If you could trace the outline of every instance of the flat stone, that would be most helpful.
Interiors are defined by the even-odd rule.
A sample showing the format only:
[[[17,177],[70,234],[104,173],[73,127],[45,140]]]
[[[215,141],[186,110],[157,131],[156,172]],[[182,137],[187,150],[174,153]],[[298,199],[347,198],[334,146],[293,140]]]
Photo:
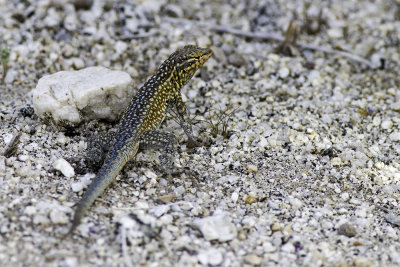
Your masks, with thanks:
[[[235,226],[231,221],[228,215],[224,213],[220,213],[211,216],[194,220],[194,225],[198,227],[205,239],[209,240],[217,240],[221,242],[225,242],[234,239],[237,235],[237,230]]]
[[[73,126],[85,121],[96,119],[105,119],[111,121],[117,120],[128,105],[130,100],[133,96],[134,90],[132,90],[132,80],[129,74],[121,71],[113,71],[103,67],[91,67],[76,71],[63,71],[42,77],[38,82],[36,88],[32,90],[34,112],[42,119],[50,120],[56,124]]]
[[[212,249],[200,251],[198,255],[198,259],[200,263],[204,265],[208,265],[215,266],[221,264],[223,260],[223,256],[221,252],[217,249],[211,248]]]
[[[244,257],[245,262],[249,264],[254,266],[255,265],[260,265],[262,262],[262,258],[258,256],[255,254],[249,254]]]

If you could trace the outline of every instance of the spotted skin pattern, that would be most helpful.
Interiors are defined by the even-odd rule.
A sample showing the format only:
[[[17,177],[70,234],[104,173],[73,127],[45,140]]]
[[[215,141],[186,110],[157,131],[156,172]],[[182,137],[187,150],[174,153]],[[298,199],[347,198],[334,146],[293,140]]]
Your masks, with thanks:
[[[186,107],[181,96],[181,89],[191,78],[194,74],[209,58],[212,54],[211,50],[207,48],[202,48],[192,45],[188,45],[171,54],[168,59],[164,61],[155,74],[149,78],[147,82],[141,87],[137,94],[131,101],[120,122],[115,138],[102,167],[77,205],[70,229],[66,236],[72,233],[95,200],[108,186],[116,177],[126,163],[136,155],[136,154],[141,143],[144,148],[151,147],[156,147],[157,141],[168,150],[173,150],[170,139],[166,134],[161,134],[156,130],[162,122],[167,112],[175,108],[178,119],[181,126],[188,137],[189,143],[196,144],[191,132],[191,126],[185,121],[186,111]],[[164,164],[167,159],[162,158],[161,163]]]

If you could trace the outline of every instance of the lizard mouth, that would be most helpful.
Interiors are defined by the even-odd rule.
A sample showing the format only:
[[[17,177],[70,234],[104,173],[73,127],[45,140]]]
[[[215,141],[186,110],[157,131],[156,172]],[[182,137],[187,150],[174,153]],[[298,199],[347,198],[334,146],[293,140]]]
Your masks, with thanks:
[[[206,48],[203,50],[205,50],[204,54],[199,57],[199,60],[201,64],[203,64],[211,57],[213,53],[211,49]]]

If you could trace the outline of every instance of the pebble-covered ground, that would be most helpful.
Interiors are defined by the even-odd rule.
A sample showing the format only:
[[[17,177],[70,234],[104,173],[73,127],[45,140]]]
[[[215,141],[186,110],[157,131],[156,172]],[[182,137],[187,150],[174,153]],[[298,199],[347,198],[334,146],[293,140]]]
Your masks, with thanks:
[[[0,46],[11,48],[7,75],[0,85],[0,150],[6,148],[16,133],[21,133],[16,149],[0,157],[0,261],[8,266],[236,266],[400,266],[400,165],[399,161],[400,147],[400,2],[393,0],[308,1],[284,0],[185,1],[27,0],[0,0]],[[60,240],[68,228],[75,204],[83,191],[77,184],[87,184],[92,174],[63,175],[58,169],[84,154],[88,134],[113,127],[109,122],[99,122],[64,131],[51,127],[32,113],[31,91],[42,76],[64,70],[75,70],[93,66],[101,66],[129,73],[135,82],[135,91],[168,55],[186,43],[213,48],[214,55],[182,91],[195,124],[194,133],[205,145],[194,149],[187,149],[183,132],[172,119],[161,128],[176,134],[180,145],[176,165],[186,167],[191,171],[171,178],[159,171],[158,151],[138,153],[135,162],[126,166],[116,181],[95,204],[71,238]],[[283,36],[291,20],[295,19],[299,31],[297,37],[299,41],[355,54],[371,62],[369,66],[338,55],[292,47],[285,49],[286,53],[277,53],[278,42],[243,37],[215,31],[189,22],[181,23],[166,19],[172,17],[200,21],[248,32],[267,32]]]

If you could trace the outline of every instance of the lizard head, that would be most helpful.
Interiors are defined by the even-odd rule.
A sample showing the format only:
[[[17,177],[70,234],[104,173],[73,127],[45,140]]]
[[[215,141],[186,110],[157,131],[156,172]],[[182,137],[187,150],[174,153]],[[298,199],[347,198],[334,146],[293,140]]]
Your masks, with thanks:
[[[173,64],[175,67],[176,74],[179,78],[179,82],[183,85],[187,83],[197,70],[209,59],[212,54],[212,50],[208,48],[202,48],[192,45],[188,45],[179,49],[175,52],[169,57],[169,62]]]

